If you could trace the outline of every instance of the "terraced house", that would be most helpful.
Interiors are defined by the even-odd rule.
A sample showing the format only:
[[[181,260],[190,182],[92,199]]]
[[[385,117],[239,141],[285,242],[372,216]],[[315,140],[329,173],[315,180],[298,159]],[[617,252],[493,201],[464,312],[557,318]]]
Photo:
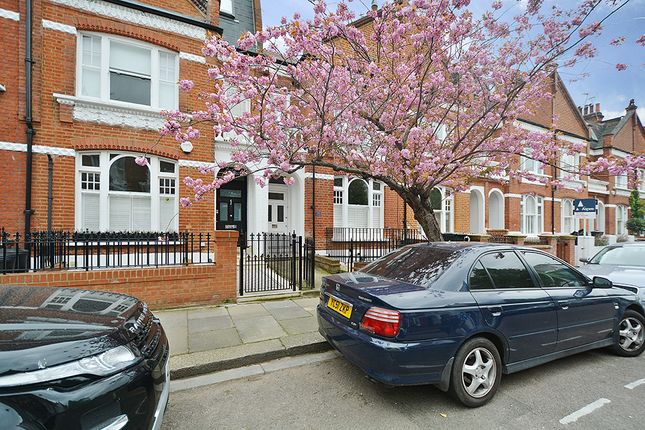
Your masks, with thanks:
[[[185,190],[180,181],[185,176],[199,177],[197,166],[213,166],[216,138],[206,129],[198,146],[180,148],[171,140],[160,141],[158,130],[163,126],[162,110],[173,109],[190,112],[199,108],[197,101],[180,94],[177,81],[188,78],[204,88],[207,84],[208,60],[200,54],[203,42],[209,35],[216,34],[234,42],[242,32],[261,29],[260,0],[181,0],[173,2],[162,0],[34,0],[30,2],[2,0],[0,4],[1,37],[5,53],[0,60],[0,103],[3,107],[0,113],[0,179],[3,191],[0,195],[0,225],[9,231],[40,230],[169,232],[188,230],[206,232],[215,230],[215,204],[212,200],[187,211],[179,211],[179,200]],[[135,162],[135,156],[147,154],[150,167],[141,169]],[[242,213],[238,208],[232,218]]]

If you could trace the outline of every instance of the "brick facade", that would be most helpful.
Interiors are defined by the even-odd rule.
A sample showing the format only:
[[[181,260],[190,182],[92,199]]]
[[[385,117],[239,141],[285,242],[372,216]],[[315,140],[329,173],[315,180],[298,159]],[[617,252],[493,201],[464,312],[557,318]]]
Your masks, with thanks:
[[[114,114],[111,106],[100,105],[101,112],[90,118],[79,118],[77,96],[77,45],[81,31],[118,36],[167,49],[178,55],[178,79],[193,79],[197,88],[207,88],[211,83],[207,75],[210,62],[200,55],[204,38],[212,31],[206,28],[107,3],[97,6],[90,2],[79,2],[72,7],[55,0],[38,0],[33,5],[33,104],[35,135],[33,144],[40,148],[34,151],[33,161],[32,210],[31,229],[38,230],[46,229],[48,217],[48,156],[52,159],[53,170],[52,211],[51,223],[54,229],[74,230],[78,228],[75,218],[78,205],[76,198],[76,156],[84,151],[101,150],[123,153],[156,155],[177,163],[177,203],[188,191],[179,181],[188,175],[210,181],[213,177],[200,174],[194,163],[213,163],[215,149],[214,136],[207,126],[202,131],[202,137],[191,153],[183,153],[172,138],[161,138],[155,127],[145,122],[156,116],[159,125],[162,117],[149,109],[118,111]],[[0,225],[10,231],[22,231],[24,223],[26,150],[25,101],[24,3],[16,0],[0,0],[0,8],[10,13],[11,19],[0,16],[1,31],[0,38],[5,51],[0,61],[0,81],[8,90],[0,95],[0,161],[0,181],[3,191],[0,195]],[[191,1],[143,0],[145,4],[213,25],[219,21],[219,2],[211,2],[210,15],[206,18]],[[179,229],[214,230],[214,198],[188,210],[178,209]],[[235,2],[242,9],[249,11],[241,31],[232,23],[227,27],[232,33],[261,28],[261,12],[259,0]],[[178,92],[180,111],[187,112],[200,109],[203,103],[195,97]],[[63,94],[63,100],[53,94]]]

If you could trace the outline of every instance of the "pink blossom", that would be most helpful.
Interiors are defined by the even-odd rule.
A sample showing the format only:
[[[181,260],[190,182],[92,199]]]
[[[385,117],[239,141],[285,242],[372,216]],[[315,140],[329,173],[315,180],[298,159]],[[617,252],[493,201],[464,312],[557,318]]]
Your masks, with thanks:
[[[135,163],[140,166],[145,167],[145,166],[149,166],[149,159],[145,156],[140,156],[135,158]]]
[[[623,71],[627,69],[629,67],[625,64],[623,63],[619,63],[615,66],[618,71]]]
[[[610,41],[610,45],[615,46],[619,46],[623,44],[625,40],[625,36],[618,36],[620,37],[615,38]]]
[[[286,185],[291,185],[295,184],[296,181],[295,178],[291,177],[284,177],[283,180]]]
[[[180,203],[182,208],[188,208],[192,206],[192,203],[189,198],[188,198],[185,197],[180,199]]]
[[[645,46],[645,34],[644,34],[640,36],[639,39],[636,40],[636,43],[642,46]]]
[[[185,80],[185,79],[179,81],[179,87],[181,91],[187,92],[191,90],[194,86],[194,82],[191,80]]]

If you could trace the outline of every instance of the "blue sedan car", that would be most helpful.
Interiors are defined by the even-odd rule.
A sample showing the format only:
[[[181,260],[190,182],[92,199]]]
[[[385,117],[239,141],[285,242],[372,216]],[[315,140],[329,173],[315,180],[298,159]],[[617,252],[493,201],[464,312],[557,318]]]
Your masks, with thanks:
[[[557,258],[534,249],[502,245],[462,243],[431,243],[404,247],[367,266],[363,271],[329,276],[323,278],[318,315],[320,333],[351,362],[358,366],[372,379],[391,385],[435,384],[469,407],[481,406],[490,400],[498,389],[502,374],[509,374],[560,358],[595,348],[610,347],[619,355],[630,357],[640,355],[645,347],[645,311],[633,292],[613,285],[608,279],[597,277],[592,280]]]

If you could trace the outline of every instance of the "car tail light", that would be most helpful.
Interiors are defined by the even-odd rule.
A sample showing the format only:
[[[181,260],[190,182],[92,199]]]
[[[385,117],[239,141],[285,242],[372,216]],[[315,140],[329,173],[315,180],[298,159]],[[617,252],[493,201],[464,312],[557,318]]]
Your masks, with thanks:
[[[398,334],[400,327],[400,312],[377,307],[371,307],[364,315],[360,325],[363,330],[385,337],[394,337]]]

